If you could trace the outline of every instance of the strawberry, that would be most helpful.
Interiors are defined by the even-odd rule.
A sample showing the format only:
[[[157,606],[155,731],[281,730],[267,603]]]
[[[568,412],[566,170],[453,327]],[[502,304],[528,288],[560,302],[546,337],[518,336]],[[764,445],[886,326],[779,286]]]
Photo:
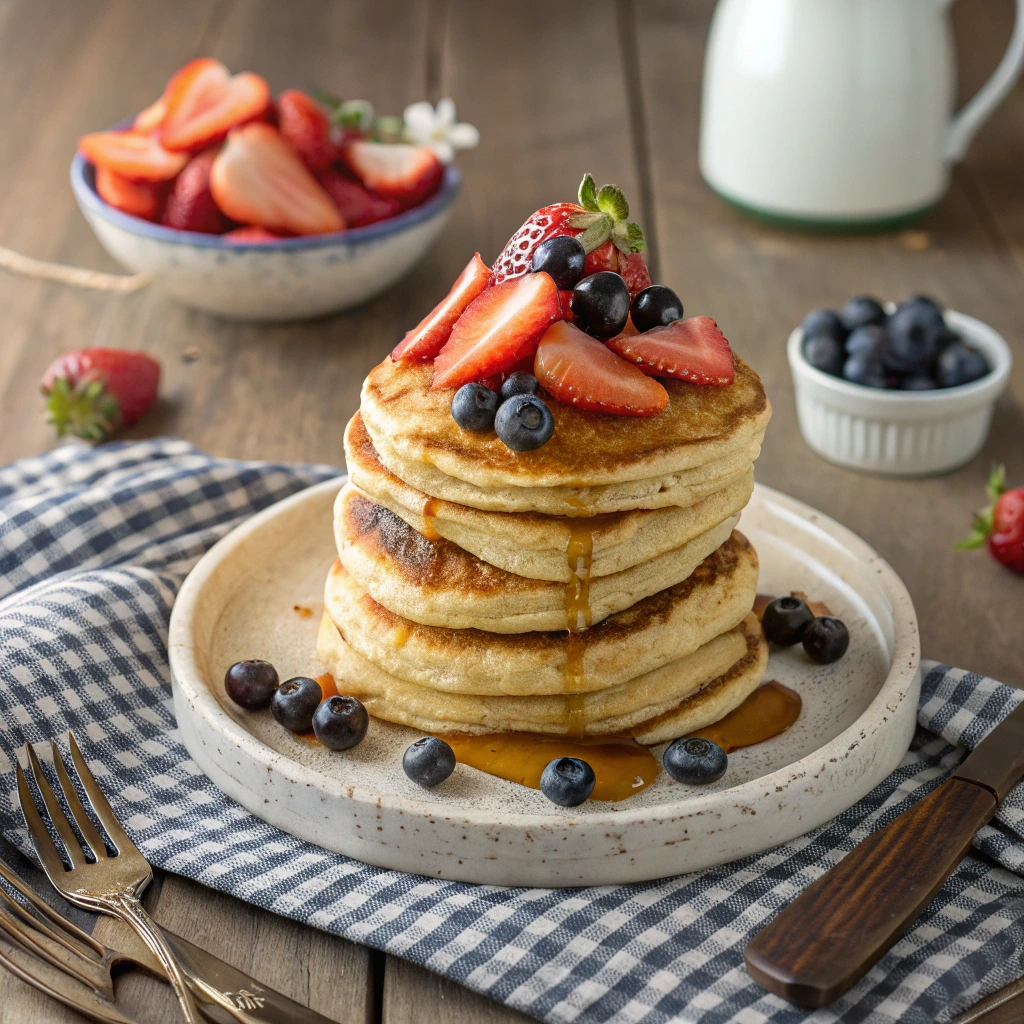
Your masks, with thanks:
[[[78,148],[83,157],[98,167],[104,167],[132,181],[163,182],[175,177],[187,163],[187,154],[171,152],[163,148],[155,138],[132,131],[108,131],[86,134],[79,139]]]
[[[190,63],[171,79],[164,96],[166,112],[159,129],[160,139],[165,148],[174,151],[202,149],[221,139],[233,127],[258,118],[265,113],[270,101],[269,87],[262,77],[246,71],[232,77],[226,66],[217,61],[204,60]]]
[[[56,427],[59,437],[69,433],[91,440],[102,440],[120,427],[135,423],[149,408],[156,398],[161,365],[146,353],[108,348],[92,347],[72,351],[59,356],[45,371],[41,384],[43,394],[47,396],[48,420]]]
[[[396,200],[403,210],[418,205],[438,188],[443,174],[443,166],[429,147],[399,143],[395,144],[355,140],[346,143],[342,153],[344,162],[366,188],[382,197]]]
[[[210,190],[217,205],[228,217],[245,224],[253,224],[275,231],[305,235],[343,230],[345,224],[336,206],[302,161],[274,127],[262,122],[254,122],[230,130],[225,144],[214,160],[210,175]]]
[[[408,332],[392,353],[392,361],[422,361],[433,359],[447,343],[456,322],[467,308],[487,287],[491,279],[491,272],[477,252],[461,273],[445,298],[412,330]]]
[[[226,242],[241,244],[259,244],[277,241],[287,236],[279,234],[258,226],[244,226],[227,232],[220,237]]]
[[[993,469],[988,483],[987,492],[991,503],[989,507],[976,514],[971,537],[955,546],[959,549],[971,549],[986,544],[992,557],[1001,564],[1018,573],[1024,573],[1024,487],[1007,490],[1005,486],[1005,466],[999,466]]]
[[[230,228],[231,223],[218,207],[210,190],[210,172],[218,152],[216,148],[210,148],[192,158],[173,183],[165,206],[162,223],[175,229],[215,234],[221,234]]]
[[[651,278],[642,253],[631,253],[627,256],[618,251],[617,255],[619,264],[618,271],[625,280],[631,296],[634,296],[652,284]]]
[[[145,182],[134,182],[102,166],[97,166],[95,182],[97,192],[103,200],[112,206],[126,213],[149,220],[155,219],[160,210],[166,189],[162,184]]]
[[[456,322],[447,342],[435,358],[432,388],[456,388],[466,383],[505,372],[522,359],[532,354],[545,330],[560,317],[557,288],[551,277],[544,273],[535,273],[483,290],[468,306]]]
[[[643,265],[642,251],[646,247],[642,232],[636,224],[628,221],[629,205],[621,190],[613,185],[605,185],[598,192],[592,177],[587,173],[580,184],[579,204],[560,203],[537,210],[511,238],[493,266],[496,285],[530,271],[533,252],[542,241],[561,235],[578,236],[588,255],[583,277],[605,270],[624,274],[632,295],[641,288],[636,286],[643,278],[650,284],[645,265],[642,275],[638,268]],[[628,265],[629,275],[624,272]]]
[[[651,416],[668,405],[668,394],[662,385],[616,355],[608,347],[571,324],[561,321],[548,328],[537,348],[534,365],[534,374],[542,387],[558,401],[596,412],[635,416]]]
[[[667,376],[703,385],[726,386],[733,382],[735,371],[734,359],[728,342],[712,319],[704,315],[678,321],[640,333],[629,335],[624,332],[607,343],[609,348],[651,376]]]
[[[307,94],[299,90],[291,89],[281,93],[276,102],[277,123],[283,137],[288,141],[314,173],[326,170],[340,157],[340,147],[332,140],[330,121],[319,103]]]
[[[326,170],[316,176],[337,207],[347,227],[359,227],[392,217],[399,212],[399,205],[396,200],[379,196],[367,190],[360,184],[337,170]]]
[[[188,87],[192,81],[213,67],[222,66],[212,58],[197,58],[187,63],[172,75],[160,97],[137,115],[133,124],[133,129],[138,132],[147,133],[154,131],[161,126],[166,116],[169,96]]]

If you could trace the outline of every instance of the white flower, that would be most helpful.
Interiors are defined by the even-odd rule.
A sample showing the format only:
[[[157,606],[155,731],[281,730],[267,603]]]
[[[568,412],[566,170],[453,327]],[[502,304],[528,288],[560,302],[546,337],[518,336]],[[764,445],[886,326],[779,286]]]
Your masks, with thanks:
[[[441,162],[447,164],[454,160],[455,150],[473,148],[479,143],[479,131],[469,123],[456,123],[455,105],[451,98],[442,98],[435,108],[426,100],[408,106],[404,112],[405,136],[408,141],[430,147]]]

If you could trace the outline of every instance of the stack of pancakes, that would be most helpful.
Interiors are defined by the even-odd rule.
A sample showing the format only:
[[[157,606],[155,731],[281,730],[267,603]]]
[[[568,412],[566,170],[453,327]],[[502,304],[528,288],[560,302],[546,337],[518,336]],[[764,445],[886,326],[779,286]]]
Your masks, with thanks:
[[[492,435],[460,429],[450,415],[451,391],[430,391],[431,366],[385,361],[370,372],[345,439],[349,478],[334,507],[338,559],[329,574],[318,648],[327,669],[376,716],[434,734],[524,732],[571,736],[630,735],[648,745],[685,734],[721,718],[762,682],[768,650],[753,610],[758,572],[756,552],[734,527],[753,490],[753,469],[771,411],[758,376],[737,358],[735,383],[722,389],[667,380],[669,407],[649,419],[593,414],[550,400],[556,431],[546,446],[517,454]]]

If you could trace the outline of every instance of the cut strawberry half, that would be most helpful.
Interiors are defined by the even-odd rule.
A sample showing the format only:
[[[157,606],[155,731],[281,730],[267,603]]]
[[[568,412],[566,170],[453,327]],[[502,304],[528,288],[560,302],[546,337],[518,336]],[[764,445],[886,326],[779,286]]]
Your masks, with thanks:
[[[735,363],[729,344],[713,319],[705,316],[697,316],[629,336],[622,334],[607,343],[608,347],[649,375],[671,377],[702,385],[727,386],[733,382],[735,374]]]
[[[188,154],[167,151],[154,137],[131,131],[108,131],[88,134],[80,138],[78,148],[83,157],[98,167],[104,167],[132,181],[163,182],[175,177],[188,162]]]
[[[269,105],[271,93],[264,78],[247,71],[234,76],[218,61],[193,62],[172,78],[165,95],[166,113],[159,130],[162,145],[169,150],[177,151],[201,149],[222,138],[231,128],[261,116]]]
[[[365,188],[360,184],[341,172],[330,169],[319,173],[318,179],[337,207],[347,227],[358,227],[384,220],[397,214],[400,208],[396,200],[379,196]]]
[[[133,124],[133,130],[145,133],[155,131],[163,122],[166,116],[169,97],[173,94],[182,92],[191,85],[192,81],[212,68],[223,67],[219,62],[211,58],[205,57],[191,60],[173,74],[160,97],[137,115]]]
[[[320,104],[308,94],[296,89],[290,89],[281,93],[276,102],[277,123],[282,135],[299,154],[310,169],[315,172],[324,171],[340,158],[340,147],[332,138],[330,121]]]
[[[231,130],[210,171],[210,188],[216,204],[228,217],[245,224],[257,225],[271,230],[304,235],[342,230],[345,224],[336,206],[299,157],[273,126],[260,122],[254,122]]]
[[[231,222],[217,206],[210,189],[210,173],[218,152],[216,148],[211,148],[193,157],[174,181],[169,192],[162,220],[165,225],[180,230],[214,234],[220,234],[232,227]]]
[[[275,242],[288,236],[269,231],[265,228],[251,225],[234,229],[224,234],[221,238],[226,242],[240,244],[261,244]]]
[[[622,359],[603,344],[571,324],[561,321],[550,327],[539,342],[534,363],[534,374],[542,387],[558,401],[596,412],[643,417],[653,415],[666,407],[670,398],[662,385]]]
[[[101,198],[110,205],[126,213],[149,220],[155,219],[160,210],[167,187],[159,183],[134,182],[102,166],[96,166],[96,189]]]
[[[470,304],[456,322],[448,341],[435,358],[432,388],[457,388],[463,384],[506,372],[522,359],[533,354],[543,333],[560,315],[557,287],[551,277],[544,273],[535,273],[484,290]]]
[[[443,168],[433,151],[425,146],[358,141],[349,141],[343,148],[343,158],[346,164],[367,189],[383,197],[396,200],[403,210],[418,204],[438,188],[443,174]]]
[[[618,271],[625,281],[632,297],[651,285],[652,281],[642,253],[632,253],[627,256],[617,251],[617,256],[619,264]]]
[[[447,343],[456,322],[467,308],[487,287],[491,279],[491,272],[477,252],[461,273],[448,294],[413,330],[409,331],[392,353],[392,360],[423,361],[434,358]]]

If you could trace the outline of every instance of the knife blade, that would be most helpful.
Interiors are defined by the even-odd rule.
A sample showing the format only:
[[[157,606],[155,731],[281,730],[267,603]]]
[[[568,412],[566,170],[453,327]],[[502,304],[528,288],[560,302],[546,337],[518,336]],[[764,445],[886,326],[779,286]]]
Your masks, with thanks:
[[[813,883],[749,942],[743,954],[750,975],[762,988],[807,1008],[818,1008],[834,1000],[855,985],[914,922],[970,848],[975,833],[992,819],[1002,799],[1024,776],[1024,702],[989,733],[944,783],[869,837]]]

